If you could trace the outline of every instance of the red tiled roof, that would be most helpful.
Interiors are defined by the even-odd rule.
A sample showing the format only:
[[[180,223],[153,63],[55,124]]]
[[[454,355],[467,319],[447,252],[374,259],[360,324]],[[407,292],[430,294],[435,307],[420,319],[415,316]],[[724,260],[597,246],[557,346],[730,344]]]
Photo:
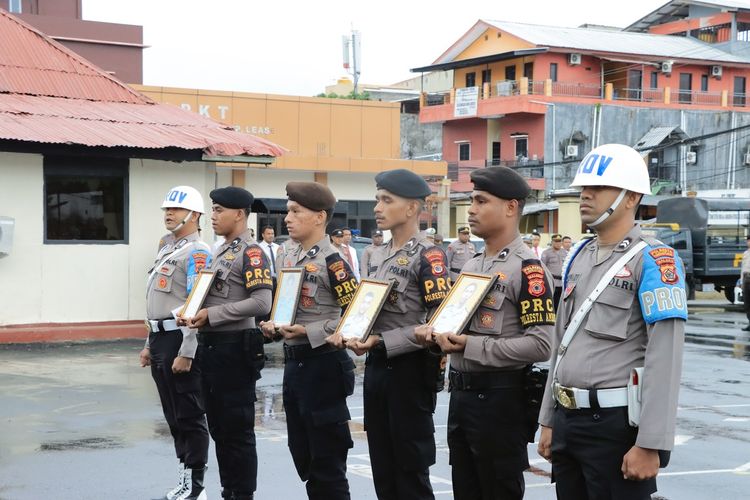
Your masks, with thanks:
[[[173,148],[202,151],[209,156],[280,156],[284,150],[270,141],[240,132],[212,120],[167,104],[158,104],[124,84],[71,51],[4,11],[0,9],[0,123],[0,139],[55,144],[69,144],[97,147],[122,147],[156,149]]]

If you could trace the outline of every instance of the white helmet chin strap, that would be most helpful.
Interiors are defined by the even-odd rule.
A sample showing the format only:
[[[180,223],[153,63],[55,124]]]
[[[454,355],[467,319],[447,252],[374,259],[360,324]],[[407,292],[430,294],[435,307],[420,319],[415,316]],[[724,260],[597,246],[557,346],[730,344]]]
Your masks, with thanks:
[[[594,228],[599,225],[607,219],[617,208],[624,198],[625,194],[627,193],[627,189],[622,189],[610,207],[595,221],[586,225],[590,226],[588,227]]]
[[[174,233],[178,231],[189,221],[192,216],[194,212],[193,211],[189,211],[185,218],[173,229],[172,228],[171,232]]]

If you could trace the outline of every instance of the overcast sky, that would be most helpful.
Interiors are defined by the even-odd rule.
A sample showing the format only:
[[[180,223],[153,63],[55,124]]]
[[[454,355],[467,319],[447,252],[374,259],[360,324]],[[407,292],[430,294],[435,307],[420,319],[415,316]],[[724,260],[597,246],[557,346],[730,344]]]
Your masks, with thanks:
[[[419,1],[407,0],[343,1],[335,0],[137,0],[83,0],[83,19],[140,25],[144,26],[144,43],[151,46],[144,51],[144,84],[153,85],[297,95],[315,95],[347,73],[342,67],[341,37],[353,28],[362,34],[362,73],[360,81],[366,83],[389,84],[414,76],[408,69],[431,63],[480,18],[575,27],[584,23],[625,26],[664,4],[667,0],[630,0],[624,4],[604,0],[520,0]]]

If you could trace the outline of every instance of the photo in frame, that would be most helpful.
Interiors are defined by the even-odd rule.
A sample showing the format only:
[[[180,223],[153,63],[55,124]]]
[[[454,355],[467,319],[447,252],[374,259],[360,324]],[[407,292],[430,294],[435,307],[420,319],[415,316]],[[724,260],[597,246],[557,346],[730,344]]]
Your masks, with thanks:
[[[204,270],[200,271],[194,282],[191,292],[180,312],[179,316],[186,319],[193,318],[200,310],[209,292],[216,274],[215,270]]]
[[[345,312],[335,332],[340,334],[346,339],[357,339],[366,340],[379,313],[393,285],[393,282],[366,279],[362,279],[352,300]]]
[[[451,289],[449,293],[428,323],[428,325],[433,327],[435,334],[452,333],[461,334],[480,304],[497,279],[497,274],[491,275],[472,273],[461,273]]]
[[[295,318],[301,290],[303,284],[304,268],[300,267],[286,268],[281,269],[278,275],[276,291],[274,298],[270,319],[274,323],[276,327],[293,325]]]

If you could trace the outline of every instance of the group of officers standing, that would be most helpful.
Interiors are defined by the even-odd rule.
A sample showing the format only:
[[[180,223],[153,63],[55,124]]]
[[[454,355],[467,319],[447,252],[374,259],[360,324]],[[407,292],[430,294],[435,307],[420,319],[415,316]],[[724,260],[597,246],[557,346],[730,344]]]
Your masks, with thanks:
[[[453,269],[444,251],[419,231],[419,214],[431,189],[421,177],[405,169],[378,173],[375,216],[379,230],[390,230],[391,240],[368,250],[361,276],[394,283],[366,341],[345,339],[335,332],[343,311],[353,299],[358,281],[355,271],[325,234],[336,200],[327,186],[312,182],[289,182],[286,224],[292,243],[267,251],[250,237],[246,224],[253,196],[243,188],[229,187],[212,190],[211,224],[225,242],[212,251],[198,238],[199,218],[204,212],[199,192],[183,185],[170,190],[162,206],[169,235],[162,239],[147,287],[149,337],[140,362],[151,367],[180,463],[178,485],[165,496],[167,500],[207,499],[204,483],[209,435],[214,438],[223,499],[251,500],[256,490],[257,458],[254,430],[255,385],[264,363],[263,343],[281,339],[285,358],[283,396],[291,457],[310,499],[350,499],[345,463],[352,443],[346,399],[354,390],[354,364],[346,349],[366,357],[364,381],[364,421],[376,494],[380,500],[433,499],[428,469],[436,460],[433,417],[437,392],[443,389],[445,355],[450,355],[448,379],[451,392],[447,430],[454,499],[521,499],[525,489],[523,473],[529,466],[527,448],[541,423],[538,453],[551,462],[558,499],[647,499],[656,489],[655,477],[672,449],[686,307],[682,262],[672,249],[641,234],[634,212],[648,188],[648,172],[639,154],[626,146],[604,145],[584,157],[573,185],[581,188],[581,220],[598,234],[577,244],[557,275],[523,242],[518,227],[530,186],[514,170],[500,166],[474,170],[468,222],[472,232],[485,241],[485,249]],[[462,332],[436,332],[426,323],[448,294],[452,276],[464,271],[498,276]],[[276,267],[304,267],[302,287],[293,326],[255,320],[270,312]],[[201,269],[217,271],[203,308],[191,319],[178,315]],[[623,395],[632,371],[644,366],[639,427],[629,424],[628,402]],[[551,359],[550,376],[535,399],[529,383],[530,365]]]

